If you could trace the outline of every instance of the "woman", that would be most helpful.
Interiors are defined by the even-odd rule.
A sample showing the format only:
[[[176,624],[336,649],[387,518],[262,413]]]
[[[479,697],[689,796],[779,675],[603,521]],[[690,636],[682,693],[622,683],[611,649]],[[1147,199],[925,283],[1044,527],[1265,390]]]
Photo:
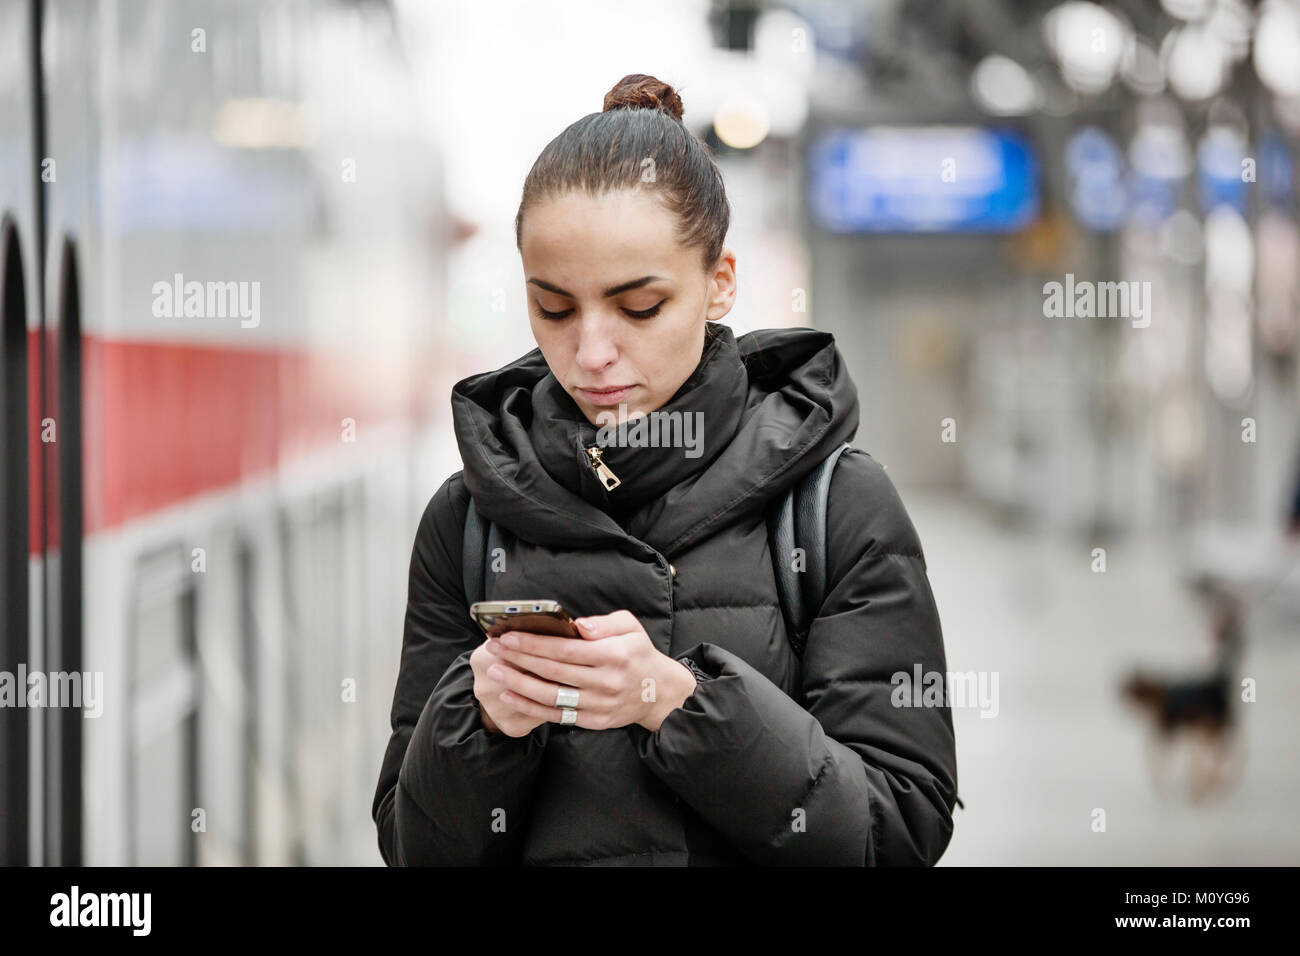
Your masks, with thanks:
[[[668,865],[785,864],[934,864],[950,842],[956,786],[955,735],[946,701],[920,707],[894,692],[900,675],[946,673],[941,631],[917,534],[881,465],[857,449],[841,454],[830,485],[827,524],[827,594],[800,661],[787,641],[764,524],[764,509],[858,429],[857,394],[830,335],[810,329],[761,330],[738,339],[722,324],[736,293],[735,255],[722,246],[730,218],[721,175],[703,145],[681,124],[682,100],[653,76],[630,75],[606,95],[603,112],[585,116],[545,147],[525,182],[516,228],[537,349],[501,369],[465,379],[453,388],[454,425],[464,466],[432,496],[417,529],[391,735],[372,809],[387,864]],[[471,494],[477,510],[503,530],[505,544],[492,560],[488,599],[557,599],[582,623],[582,640],[528,634],[486,639],[468,615],[460,565],[464,523]],[[651,412],[674,443],[610,439]],[[556,705],[561,687],[577,688],[576,724]]]

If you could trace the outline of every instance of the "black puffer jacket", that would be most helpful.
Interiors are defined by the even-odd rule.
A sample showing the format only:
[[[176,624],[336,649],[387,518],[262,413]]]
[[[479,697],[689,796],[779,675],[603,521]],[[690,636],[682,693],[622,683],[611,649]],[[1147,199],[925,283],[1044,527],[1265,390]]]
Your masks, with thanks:
[[[954,731],[948,706],[893,707],[893,674],[947,671],[940,626],[917,533],[882,466],[856,448],[842,454],[829,489],[827,597],[812,626],[802,664],[787,643],[766,536],[764,508],[841,443],[852,439],[858,426],[857,394],[830,334],[807,329],[761,330],[736,339],[729,327],[711,323],[700,365],[661,412],[703,413],[703,442],[697,449],[605,446],[604,457],[623,485],[606,493],[583,452],[598,436],[535,350],[499,370],[464,379],[453,390],[454,423],[464,465],[430,499],[415,536],[399,678],[391,712],[392,731],[373,804],[382,856],[389,865],[438,864],[615,865],[802,864],[934,864],[949,844],[957,785]],[[639,725],[596,731],[546,722],[521,739],[487,732],[480,721],[468,655],[485,639],[468,614],[460,570],[463,524],[471,491],[478,509],[505,531],[505,569],[491,575],[487,598],[557,598],[575,617],[630,609],[662,653],[692,659],[712,675],[652,733]]]

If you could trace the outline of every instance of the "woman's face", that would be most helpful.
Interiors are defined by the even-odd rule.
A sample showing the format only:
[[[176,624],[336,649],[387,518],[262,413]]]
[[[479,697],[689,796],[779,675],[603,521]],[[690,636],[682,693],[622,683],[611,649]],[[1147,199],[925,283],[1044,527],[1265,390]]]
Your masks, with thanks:
[[[525,213],[521,234],[521,250],[532,331],[550,370],[592,424],[609,424],[640,416],[663,406],[698,366],[703,347],[705,321],[720,319],[730,312],[736,292],[735,255],[725,248],[713,271],[701,270],[698,248],[680,245],[673,236],[675,220],[651,191],[626,189],[595,198],[576,191],[536,204]]]

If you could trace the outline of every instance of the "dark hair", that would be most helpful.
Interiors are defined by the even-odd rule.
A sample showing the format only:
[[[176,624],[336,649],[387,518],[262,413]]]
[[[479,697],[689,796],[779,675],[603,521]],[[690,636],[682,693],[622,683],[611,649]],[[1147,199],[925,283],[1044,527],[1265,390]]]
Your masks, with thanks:
[[[605,96],[602,112],[588,114],[570,125],[544,148],[525,179],[515,224],[517,247],[522,248],[522,224],[526,210],[542,199],[554,198],[576,189],[593,196],[619,189],[649,185],[678,220],[677,240],[702,250],[703,266],[708,271],[720,256],[730,221],[730,210],[721,173],[705,145],[682,123],[683,103],[673,87],[649,75],[631,74],[622,78]]]

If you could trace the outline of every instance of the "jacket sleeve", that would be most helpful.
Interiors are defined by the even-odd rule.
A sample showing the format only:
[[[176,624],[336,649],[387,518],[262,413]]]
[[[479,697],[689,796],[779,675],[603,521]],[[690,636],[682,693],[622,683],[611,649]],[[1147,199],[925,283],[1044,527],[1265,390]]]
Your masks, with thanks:
[[[788,865],[933,865],[950,843],[957,786],[955,740],[948,700],[946,662],[939,620],[919,539],[897,493],[882,467],[866,453],[853,448],[842,455],[833,474],[828,507],[827,596],[810,628],[796,701],[737,654],[707,642],[687,653],[712,675],[652,733],[644,732],[637,742],[644,762],[753,863]],[[941,679],[944,692],[926,706],[909,706],[914,696],[897,692],[918,667],[928,682]]]
[[[461,574],[461,547],[468,496],[458,475],[454,475],[433,495],[419,523],[410,561],[407,604],[399,672],[391,712],[392,729],[372,807],[381,855],[387,865],[481,865],[519,862],[531,793],[550,728],[546,723],[520,739],[489,732],[484,728],[473,689],[474,678],[468,657],[484,638],[468,614]]]

